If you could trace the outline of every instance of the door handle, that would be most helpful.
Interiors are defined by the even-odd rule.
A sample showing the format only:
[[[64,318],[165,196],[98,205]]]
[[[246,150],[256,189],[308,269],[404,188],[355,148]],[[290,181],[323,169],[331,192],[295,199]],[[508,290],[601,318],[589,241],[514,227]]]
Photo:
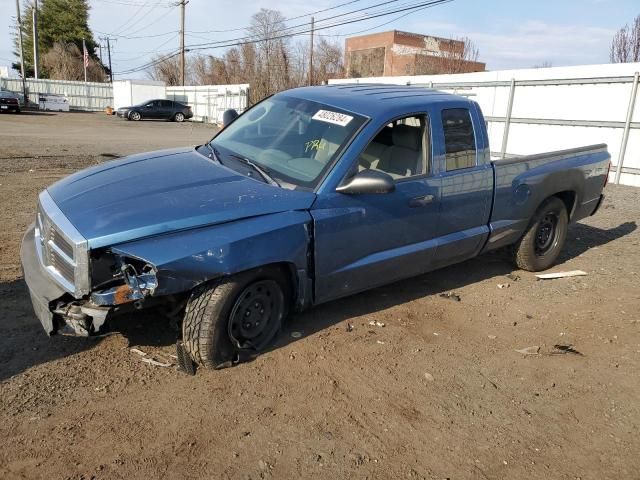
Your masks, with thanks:
[[[432,203],[435,199],[434,195],[428,194],[426,195],[413,198],[409,201],[409,206],[412,208],[422,207]]]

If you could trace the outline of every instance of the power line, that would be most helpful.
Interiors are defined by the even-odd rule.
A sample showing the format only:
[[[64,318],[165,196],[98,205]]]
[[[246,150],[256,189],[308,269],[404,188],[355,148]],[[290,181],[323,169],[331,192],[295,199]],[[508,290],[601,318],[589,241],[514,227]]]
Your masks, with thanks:
[[[143,6],[148,2],[133,2],[126,0],[95,0],[93,1],[97,1],[101,4],[103,3],[109,5],[113,5],[134,6]],[[168,5],[159,5],[157,6],[164,7],[169,7],[170,5],[166,4]]]
[[[116,35],[124,30],[126,26],[130,24],[144,9],[148,4],[151,0],[147,0],[139,6],[137,10],[123,23],[122,23],[111,32],[108,34],[112,35]]]
[[[149,17],[147,15],[143,15],[134,22],[130,24],[125,28],[120,30],[118,33],[120,34],[133,33],[136,26]],[[171,8],[167,10],[153,21],[147,24],[143,27],[139,27],[134,31],[137,33],[151,26],[156,24],[159,20],[165,17],[174,10]],[[161,0],[157,0],[154,4],[149,6],[149,14],[151,14],[157,7]],[[174,3],[173,7],[177,6]]]
[[[347,2],[312,12],[297,16],[283,19],[283,22],[289,21],[311,16],[328,11],[333,10],[344,7],[348,5],[362,1],[363,0],[352,0]],[[250,26],[236,28],[220,30],[194,31],[188,31],[188,33],[194,33],[198,34],[203,33],[224,33],[236,31],[246,31]]]
[[[401,0],[386,0],[386,1],[372,5],[347,12],[342,13],[338,14],[318,20],[317,23],[322,22],[333,19],[350,15],[370,9],[376,8],[381,6],[385,6],[399,1]],[[257,35],[248,35],[240,38],[223,40],[214,42],[211,42],[211,44],[222,43],[233,41],[248,40]],[[308,22],[300,24],[286,27],[282,29],[271,32],[272,33],[285,32],[283,31],[291,30],[308,25]],[[205,44],[197,44],[194,46],[207,45]],[[246,27],[248,28],[244,30],[250,30],[250,27]]]
[[[342,21],[328,25],[317,26],[316,30],[339,27],[344,25],[366,21],[376,18],[402,12],[440,5],[454,0],[429,0],[427,1],[422,1],[412,5],[368,15]],[[248,36],[237,39],[190,45],[187,47],[191,51],[195,51],[243,45],[244,44],[257,43],[264,40],[253,36]],[[280,35],[268,37],[269,41],[310,33],[309,29]],[[285,28],[278,31],[284,32],[299,27],[306,27],[310,24],[306,23],[297,26]],[[336,17],[328,17],[317,22],[322,22]],[[392,0],[378,5],[380,5],[394,2],[399,0]]]
[[[137,52],[141,54],[134,57],[125,58],[123,59],[118,57],[118,62],[122,62],[125,63],[133,61],[138,60],[150,54],[157,53],[161,53],[157,50],[174,41],[178,38],[178,35],[173,35],[175,36],[169,38],[169,39],[158,45],[152,50],[147,51],[143,52]],[[176,50],[173,48],[167,51],[171,51]]]
[[[119,35],[112,35],[115,37],[126,39],[135,39],[152,38],[156,38],[173,34],[179,33],[179,30],[173,30],[175,31],[170,31],[158,34],[148,35],[135,36]],[[93,30],[96,32],[103,35],[107,35],[109,33],[99,31],[97,30]]]
[[[186,35],[206,40],[210,40],[208,38],[197,35],[197,34],[210,33],[225,33],[237,31],[246,31],[251,27],[249,26],[230,29],[198,31],[194,30],[185,30]],[[283,19],[284,22],[310,16],[320,13],[344,7],[351,4],[359,2],[364,0],[353,0],[336,5],[335,6],[297,16]],[[115,36],[128,39],[132,39],[151,38],[169,35],[175,33],[179,33],[179,30],[175,30],[152,35],[135,36],[117,35],[113,35]],[[101,34],[105,32],[97,32]]]
[[[316,31],[362,22],[397,13],[407,12],[406,15],[429,8],[452,2],[454,0],[428,0],[402,7],[392,9],[350,19],[343,20],[332,24],[316,27]],[[185,51],[198,51],[230,47],[256,43],[264,40],[262,39],[255,39],[254,36],[248,36],[237,39],[201,44],[190,45],[186,47]],[[159,58],[138,67],[132,68],[122,72],[117,73],[124,74],[132,73],[143,70],[174,57],[180,53],[180,49],[178,51],[168,56]],[[284,32],[304,25],[308,29],[270,37],[268,40],[275,40],[283,38],[288,38],[309,33],[308,23],[278,30]],[[360,9],[355,11],[319,20],[319,22],[325,22],[331,19],[357,12],[363,10]],[[399,0],[392,0],[375,5],[378,6],[393,3]]]
[[[319,36],[328,37],[349,37],[354,35],[358,35],[387,25],[397,21],[419,11],[421,11],[432,7],[432,5],[428,5],[421,8],[407,12],[401,15],[390,20],[372,27],[354,32],[350,32],[345,34],[321,35]]]

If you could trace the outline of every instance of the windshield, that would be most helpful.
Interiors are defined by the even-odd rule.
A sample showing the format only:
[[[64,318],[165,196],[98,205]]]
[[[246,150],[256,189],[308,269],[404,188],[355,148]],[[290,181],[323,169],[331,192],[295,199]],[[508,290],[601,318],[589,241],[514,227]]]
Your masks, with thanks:
[[[245,158],[263,168],[272,177],[284,186],[288,183],[298,187],[314,188],[340,152],[348,143],[354,134],[365,121],[364,117],[328,105],[281,94],[263,101],[239,117],[212,140],[211,144],[225,156]]]

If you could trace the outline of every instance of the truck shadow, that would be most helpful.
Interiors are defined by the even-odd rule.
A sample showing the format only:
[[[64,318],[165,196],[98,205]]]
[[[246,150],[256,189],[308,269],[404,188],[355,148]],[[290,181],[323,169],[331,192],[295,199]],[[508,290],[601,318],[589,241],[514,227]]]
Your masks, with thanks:
[[[512,263],[510,253],[506,248],[471,259],[465,262],[447,267],[418,276],[328,303],[294,316],[284,328],[284,332],[297,331],[301,332],[301,337],[293,338],[287,334],[281,335],[273,349],[281,347],[318,332],[351,318],[362,316],[380,311],[427,296],[453,291],[469,284],[518,272],[517,267]],[[579,223],[570,225],[566,246],[558,262],[559,265],[586,252],[590,249],[601,246],[634,232],[637,228],[636,222],[626,222],[614,228],[603,229]],[[508,282],[508,278],[503,279]]]
[[[348,319],[373,313],[423,297],[455,290],[469,284],[505,275],[516,271],[505,249],[480,256],[469,261],[328,303],[294,316],[284,327],[285,332],[300,331],[303,337],[312,335]],[[103,340],[60,336],[48,337],[43,331],[32,310],[26,286],[22,279],[0,283],[0,382],[38,365],[75,355],[96,347]],[[174,344],[178,333],[170,327],[169,321],[156,311],[151,310],[142,314],[120,316],[111,325],[112,331],[122,334],[130,345],[163,347]],[[593,248],[601,246],[634,232],[637,228],[636,222],[626,222],[614,228],[602,229],[582,224],[571,225],[565,250],[560,260],[560,264],[576,257]],[[282,333],[272,349],[276,349],[298,340]]]
[[[50,338],[45,333],[33,312],[26,285],[22,279],[0,283],[0,382],[8,378],[23,372],[32,367],[70,356],[89,349],[96,345],[96,341],[83,338],[55,336]]]

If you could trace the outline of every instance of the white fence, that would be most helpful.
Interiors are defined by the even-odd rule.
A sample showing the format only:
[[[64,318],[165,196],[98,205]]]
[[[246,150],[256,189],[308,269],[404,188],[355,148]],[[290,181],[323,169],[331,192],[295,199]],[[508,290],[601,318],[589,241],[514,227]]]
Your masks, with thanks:
[[[29,101],[37,105],[39,102],[39,94],[61,95],[66,97],[72,110],[95,111],[101,111],[113,104],[113,90],[110,83],[105,83],[70,81],[39,79],[32,79],[26,79],[26,87]],[[0,88],[22,94],[23,90],[22,80],[18,78],[0,78]]]
[[[246,109],[248,104],[249,84],[229,85],[183,86],[165,87],[162,83],[137,80],[116,82],[118,89],[118,98],[122,97],[120,90],[125,90],[128,96],[123,105],[114,105],[114,87],[109,83],[82,82],[38,79],[27,79],[26,84],[29,101],[37,106],[40,94],[62,95],[66,97],[72,110],[95,111],[102,111],[108,106],[124,106],[157,98],[165,98],[186,103],[192,107],[195,121],[221,123],[223,111],[232,108],[240,113]],[[18,78],[0,78],[0,88],[21,94],[23,89],[22,80]]]
[[[472,73],[451,75],[385,77],[332,80],[328,83],[381,83],[426,86],[468,96],[479,103],[486,117],[492,149],[496,155],[531,154],[598,143],[607,143],[612,157],[613,167],[611,181],[617,178],[621,184],[640,186],[640,97],[636,72],[640,72],[640,63],[629,63]]]
[[[213,123],[220,123],[225,110],[232,108],[236,110],[240,113],[246,109],[248,104],[249,84],[241,84],[239,85],[197,86],[175,86],[166,88],[166,98],[185,103],[191,106],[194,114],[194,120]]]

